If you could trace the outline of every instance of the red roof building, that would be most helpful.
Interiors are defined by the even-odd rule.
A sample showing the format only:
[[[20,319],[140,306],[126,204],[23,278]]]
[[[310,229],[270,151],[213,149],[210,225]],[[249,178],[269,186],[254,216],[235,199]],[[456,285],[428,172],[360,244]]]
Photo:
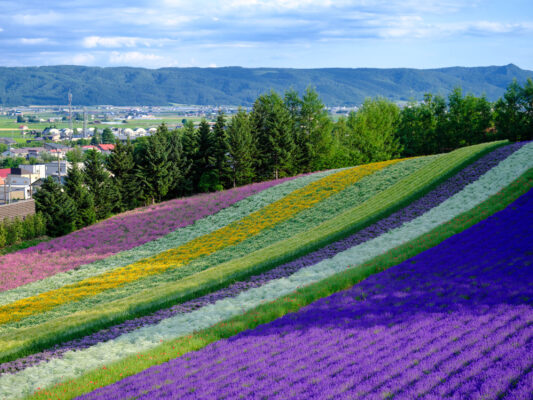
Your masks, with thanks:
[[[2,168],[4,169],[0,169],[0,178],[7,178],[7,177],[11,172],[11,168]]]
[[[115,146],[114,144],[99,144],[98,147],[101,151],[110,151],[114,150]]]

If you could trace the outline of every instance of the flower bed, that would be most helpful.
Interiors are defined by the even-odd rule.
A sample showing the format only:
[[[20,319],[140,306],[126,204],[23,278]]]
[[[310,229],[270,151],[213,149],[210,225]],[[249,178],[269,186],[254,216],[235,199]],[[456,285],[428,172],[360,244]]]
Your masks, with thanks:
[[[179,298],[196,297],[203,291],[216,289],[223,282],[234,280],[240,274],[249,274],[262,267],[265,261],[262,250],[252,253],[249,261],[245,257],[235,261],[240,270],[237,274],[234,265],[230,262],[199,273],[170,285],[161,285],[157,290],[110,303],[103,307],[96,307],[89,311],[79,312],[74,315],[47,322],[35,327],[24,329],[2,337],[2,358],[13,357],[26,349],[34,349],[38,346],[49,346],[50,342],[57,343],[62,337],[66,338],[110,324],[111,320],[119,322],[129,315],[149,309],[157,309],[165,307],[169,302],[175,302]],[[495,147],[492,143],[459,150],[441,157],[385,191],[379,194],[361,206],[355,208],[355,215],[361,215],[361,219],[347,219],[337,217],[321,225],[320,229],[326,227],[325,232],[316,228],[309,231],[320,234],[318,241],[327,240],[338,231],[340,226],[342,230],[363,224],[370,218],[365,212],[381,213],[389,207],[394,207],[394,201],[401,202],[411,197],[417,192],[439,180],[442,175],[457,168],[486,150]],[[281,261],[288,252],[295,252],[291,247],[295,240],[289,239],[281,243]],[[317,236],[304,237],[297,235],[293,238],[303,241],[302,250],[308,250],[308,242],[317,243]],[[323,279],[327,274],[311,272],[312,279]],[[266,248],[266,254],[273,252],[277,245]],[[522,160],[521,168],[525,164]],[[257,260],[260,253],[259,264]],[[380,201],[373,202],[376,198]]]
[[[28,357],[0,365],[0,373],[11,372],[17,372],[43,361],[61,357],[66,352],[72,350],[81,350],[89,347],[115,338],[144,326],[153,325],[167,318],[180,314],[192,311],[227,297],[234,297],[248,289],[261,286],[269,281],[289,276],[299,270],[331,257],[340,252],[381,235],[423,214],[458,192],[467,185],[473,182],[512,153],[522,147],[523,143],[516,143],[497,149],[470,165],[426,195],[402,209],[347,238],[304,256],[292,262],[284,264],[276,268],[212,293],[169,308],[160,310],[151,315],[131,320],[81,339],[75,340]]]
[[[92,263],[79,266],[65,272],[0,293],[0,305],[8,304],[26,297],[34,296],[47,291],[56,289],[65,285],[75,283],[118,267],[122,267],[180,245],[202,235],[208,234],[248,215],[284,197],[293,191],[337,171],[333,170],[310,174],[285,181],[241,200],[229,207],[195,221],[194,224],[180,228],[164,236],[131,249],[123,251]]]
[[[0,328],[0,332],[5,333],[10,325],[17,329],[34,325],[56,318],[113,301],[152,288],[156,288],[163,283],[173,282],[198,272],[230,260],[238,258],[276,242],[289,238],[298,232],[302,232],[327,220],[356,205],[361,204],[376,194],[402,179],[436,158],[428,157],[411,159],[390,165],[364,178],[336,194],[318,203],[313,207],[305,209],[293,217],[259,233],[244,241],[193,261],[184,266],[138,280],[120,287],[109,290],[79,302],[67,303],[48,312],[33,315],[13,324],[5,325]]]
[[[213,253],[220,249],[241,242],[254,235],[287,219],[351,185],[363,177],[394,163],[400,160],[393,160],[384,162],[365,165],[341,171],[321,179],[302,188],[250,215],[225,227],[206,235],[194,239],[183,245],[130,265],[107,272],[64,287],[29,298],[22,299],[8,305],[0,306],[0,324],[17,321],[33,314],[39,313],[66,303],[77,301],[82,299],[148,276],[158,274],[172,268],[177,268],[196,258]]]
[[[168,320],[158,326],[139,330],[123,337],[119,340],[96,346],[88,351],[71,352],[65,360],[54,360],[45,367],[36,366],[13,376],[5,376],[0,379],[1,386],[8,388],[28,388],[28,382],[46,384],[57,375],[68,376],[74,376],[84,369],[108,364],[114,360],[122,358],[126,355],[156,345],[160,339],[169,339],[178,335],[185,335],[189,332],[209,326],[216,322],[240,313],[244,309],[248,309],[257,305],[266,300],[271,300],[290,292],[303,284],[319,281],[328,275],[323,273],[328,264],[320,263],[299,273],[294,274],[289,281],[282,279],[241,294],[235,299],[228,299],[183,317]],[[485,174],[484,180],[479,180],[476,187],[469,186],[470,190],[462,190],[463,197],[455,196],[452,204],[463,205],[466,209],[480,199],[472,199],[472,193],[481,192],[480,197],[492,191],[502,183],[502,179],[498,179],[494,174]],[[374,248],[377,254],[381,254],[386,249],[388,244],[401,243],[413,235],[418,236],[412,225],[407,231],[396,230],[395,235],[390,235],[382,240],[383,244],[380,248],[374,244],[370,245],[370,249]],[[508,177],[509,173],[517,166],[513,163],[523,166],[526,162],[518,157],[510,158],[509,162],[498,167],[499,173]],[[428,227],[428,223],[439,224],[435,219],[435,214],[424,219],[419,219],[417,226],[422,230]],[[338,259],[333,258],[330,264],[330,274],[339,271]],[[448,219],[450,214],[443,213],[442,206],[440,211],[436,214]],[[451,206],[451,212],[456,213],[461,211],[455,206]],[[366,251],[365,257],[371,256]],[[360,254],[358,250],[353,254]],[[75,370],[68,366],[75,366]],[[52,370],[54,375],[49,375]],[[342,256],[349,256],[349,253]]]
[[[507,209],[433,248],[381,274],[373,276],[350,289],[320,300],[292,314],[229,339],[217,342],[200,351],[181,357],[85,395],[82,399],[109,399],[133,397],[140,399],[167,398],[213,398],[230,397],[307,398],[331,396],[337,398],[500,398],[514,393],[509,388],[528,382],[528,373],[531,369],[533,349],[533,310],[527,300],[533,296],[533,290],[529,283],[533,268],[529,261],[533,225],[522,223],[533,213],[533,192],[530,191]],[[533,390],[532,386],[520,385],[523,394]]]
[[[247,197],[273,186],[295,178],[286,178],[281,180],[257,183],[222,192],[212,193],[174,200],[124,213],[65,236],[42,243],[36,246],[0,257],[0,292],[50,276],[59,272],[70,270],[82,265],[106,258],[121,251],[127,250],[152,241],[177,229],[191,224],[204,217],[215,213]]]

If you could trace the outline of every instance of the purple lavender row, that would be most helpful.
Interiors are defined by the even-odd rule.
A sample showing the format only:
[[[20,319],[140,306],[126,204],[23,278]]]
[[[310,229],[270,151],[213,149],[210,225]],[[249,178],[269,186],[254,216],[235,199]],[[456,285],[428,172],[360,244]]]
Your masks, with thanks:
[[[97,400],[133,398],[139,399],[282,399],[414,399],[529,398],[533,390],[531,371],[533,364],[533,302],[531,238],[533,234],[533,189],[504,210],[436,246],[382,273],[374,275],[351,288],[315,302],[297,312],[167,362],[80,397],[84,400]],[[518,394],[527,394],[523,397],[512,397]]]
[[[244,281],[234,283],[228,287],[190,301],[165,309],[159,310],[148,316],[133,319],[85,337],[57,345],[50,349],[6,363],[0,364],[0,375],[4,373],[14,373],[36,364],[55,358],[61,358],[65,352],[73,350],[81,350],[100,343],[114,339],[119,336],[144,326],[156,324],[164,319],[183,313],[187,313],[222,299],[236,296],[243,291],[263,285],[272,280],[289,276],[301,269],[317,263],[349,248],[374,238],[419,216],[441,203],[462,189],[467,185],[475,181],[482,175],[521,147],[525,143],[517,143],[498,148],[464,169],[429,193],[403,209],[345,239],[327,246],[293,261],[259,275],[253,276]]]

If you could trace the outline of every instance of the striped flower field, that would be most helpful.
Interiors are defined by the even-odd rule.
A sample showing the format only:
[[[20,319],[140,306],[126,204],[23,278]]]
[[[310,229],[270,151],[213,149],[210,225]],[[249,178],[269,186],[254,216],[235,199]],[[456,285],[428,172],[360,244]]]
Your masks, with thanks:
[[[446,154],[383,162],[247,186],[229,191],[173,201],[123,214],[62,238],[0,258],[0,398],[118,399],[347,398],[443,398],[530,399],[533,395],[533,335],[532,270],[533,143],[495,142],[463,148]]]

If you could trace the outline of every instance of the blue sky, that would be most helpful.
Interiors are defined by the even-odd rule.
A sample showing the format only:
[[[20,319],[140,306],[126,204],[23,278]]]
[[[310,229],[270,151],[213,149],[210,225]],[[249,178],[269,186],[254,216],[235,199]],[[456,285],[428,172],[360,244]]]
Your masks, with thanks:
[[[368,0],[231,0],[223,1],[201,0],[190,1],[176,0],[82,0],[60,1],[54,0],[24,1],[0,0],[0,66],[15,66],[72,64],[98,66],[183,67],[227,66],[312,68],[329,67],[402,67],[425,68],[515,64],[522,68],[533,70],[533,0],[473,0],[469,1],[433,0],[372,1]]]

